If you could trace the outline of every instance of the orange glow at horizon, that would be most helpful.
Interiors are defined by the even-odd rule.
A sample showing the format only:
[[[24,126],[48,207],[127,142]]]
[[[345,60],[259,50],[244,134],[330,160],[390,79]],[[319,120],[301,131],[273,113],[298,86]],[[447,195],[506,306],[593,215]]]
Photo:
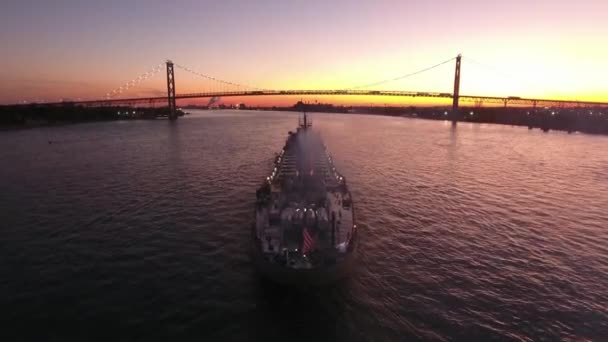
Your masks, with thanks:
[[[56,102],[64,99],[75,100],[98,99],[170,57],[175,62],[220,79],[275,90],[312,89],[347,89],[405,75],[431,66],[462,53],[461,95],[469,95],[608,102],[608,28],[603,14],[608,12],[608,1],[580,0],[575,7],[561,2],[540,0],[533,2],[517,0],[507,3],[490,3],[479,0],[465,0],[457,4],[450,1],[430,1],[434,4],[380,0],[355,6],[332,2],[287,3],[272,1],[266,4],[222,4],[211,14],[200,4],[191,4],[187,10],[174,13],[162,4],[152,4],[144,9],[147,15],[127,16],[123,10],[98,4],[65,7],[41,4],[39,9],[26,9],[17,4],[9,5],[0,19],[7,24],[2,43],[8,51],[0,75],[0,104],[26,102]],[[365,89],[452,93],[455,63],[451,62],[417,75]],[[306,100],[348,105],[445,105],[447,100],[391,97],[338,96],[310,97]],[[166,95],[165,73],[162,69],[158,74],[116,97],[149,97]],[[180,93],[222,90],[219,86],[176,67],[176,91]],[[225,103],[242,102],[253,105],[291,105],[300,97],[270,97],[224,98]],[[175,25],[167,25],[147,19],[168,16]],[[205,103],[204,98],[179,103]],[[32,23],[30,27],[23,27],[22,22]],[[116,22],[126,23],[118,28]]]

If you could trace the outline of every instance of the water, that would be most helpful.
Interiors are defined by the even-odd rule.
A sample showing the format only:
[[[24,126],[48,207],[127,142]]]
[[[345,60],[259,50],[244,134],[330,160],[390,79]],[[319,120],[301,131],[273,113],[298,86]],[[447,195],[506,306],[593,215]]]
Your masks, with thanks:
[[[455,129],[443,122],[374,116],[313,114],[314,126],[321,131],[340,171],[346,175],[355,199],[362,239],[358,269],[348,282],[335,287],[311,291],[293,291],[259,280],[247,256],[250,221],[256,186],[270,172],[273,154],[281,149],[287,132],[297,124],[296,114],[224,111],[196,113],[173,124],[166,121],[134,121],[95,123],[1,132],[0,171],[0,319],[3,334],[50,339],[118,338],[141,340],[194,337],[206,340],[303,340],[378,341],[420,339],[446,340],[602,340],[608,336],[608,137],[578,134],[544,133],[519,127],[461,124]]]

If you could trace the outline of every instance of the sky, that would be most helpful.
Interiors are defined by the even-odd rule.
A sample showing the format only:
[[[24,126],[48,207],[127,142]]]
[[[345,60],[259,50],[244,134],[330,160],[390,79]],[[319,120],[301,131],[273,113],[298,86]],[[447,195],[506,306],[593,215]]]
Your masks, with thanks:
[[[170,59],[176,63],[220,79],[267,89],[345,89],[394,78],[440,63],[463,53],[461,94],[608,101],[608,1],[596,0],[563,1],[527,0],[493,1],[482,0],[372,1],[261,0],[169,1],[4,0],[0,14],[0,42],[3,66],[0,70],[0,103],[55,101],[62,99],[97,99]],[[425,73],[374,87],[380,90],[399,90],[452,92],[455,65],[452,61]],[[166,93],[166,78],[163,70],[117,97],[160,96]],[[176,72],[176,89],[178,93],[203,91],[218,86],[178,68]],[[313,100],[340,103],[408,103],[414,100],[405,98],[319,97]],[[224,99],[255,104],[292,103],[292,98]]]

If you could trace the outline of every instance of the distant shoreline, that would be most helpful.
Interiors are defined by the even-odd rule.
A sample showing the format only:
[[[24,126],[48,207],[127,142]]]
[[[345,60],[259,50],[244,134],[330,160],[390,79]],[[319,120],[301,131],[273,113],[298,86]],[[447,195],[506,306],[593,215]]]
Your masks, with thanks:
[[[461,107],[458,122],[463,122],[523,126],[533,129],[537,128],[546,131],[554,130],[561,131],[608,135],[608,108],[532,108],[514,107],[510,108],[498,107]],[[146,119],[155,119],[166,116],[167,108],[98,107],[30,105],[32,106],[0,106],[0,131],[45,127],[60,126],[80,123]],[[416,118],[445,121],[450,119],[450,107],[420,107],[408,106],[404,107],[372,106],[336,106],[329,104],[306,104],[299,102],[293,106],[285,107],[248,107],[240,105],[238,110],[283,111],[299,112],[303,111],[340,114],[361,114]],[[206,107],[186,106],[184,110],[191,109],[210,110]],[[234,108],[220,105],[219,110]],[[180,110],[179,115],[184,116],[185,112]]]
[[[168,109],[164,108],[145,107],[141,108],[125,107],[92,107],[78,106],[69,104],[63,105],[55,105],[34,104],[30,105],[8,106],[0,106],[0,131],[45,127],[59,126],[82,123],[130,120],[146,120],[167,117]],[[185,114],[180,110],[177,115],[182,116]]]
[[[498,107],[460,107],[458,122],[508,125],[513,126],[523,126],[532,129],[536,128],[547,132],[551,130],[562,131],[570,133],[577,132],[608,135],[608,108],[534,108],[514,107],[510,108]],[[241,108],[247,110],[294,111],[299,112],[304,110],[312,112],[317,112],[343,114],[361,114],[416,118],[443,121],[450,120],[451,107],[385,107],[381,106],[355,107],[336,106],[325,104],[304,104],[300,102],[291,107]]]

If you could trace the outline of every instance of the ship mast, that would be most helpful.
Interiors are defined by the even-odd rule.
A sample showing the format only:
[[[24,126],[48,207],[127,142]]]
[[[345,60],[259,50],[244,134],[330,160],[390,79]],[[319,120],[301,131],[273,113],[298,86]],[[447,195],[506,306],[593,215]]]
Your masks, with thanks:
[[[307,129],[311,127],[313,125],[308,121],[306,109],[306,105],[301,101],[300,102],[302,105],[302,109],[303,117],[300,118],[299,122],[300,128],[305,129]]]

